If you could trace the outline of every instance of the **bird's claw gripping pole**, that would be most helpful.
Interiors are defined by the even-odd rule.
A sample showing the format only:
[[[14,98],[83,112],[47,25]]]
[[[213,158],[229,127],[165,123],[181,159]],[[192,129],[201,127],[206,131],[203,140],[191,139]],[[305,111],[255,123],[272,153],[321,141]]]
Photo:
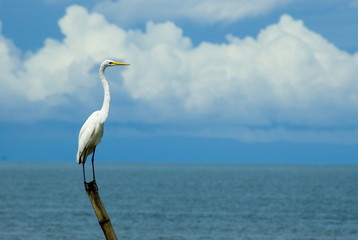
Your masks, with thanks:
[[[84,183],[85,189],[89,198],[100,225],[107,240],[117,240],[117,238],[112,226],[110,219],[103,205],[98,192],[98,187],[95,180],[92,181],[87,183],[87,182]]]

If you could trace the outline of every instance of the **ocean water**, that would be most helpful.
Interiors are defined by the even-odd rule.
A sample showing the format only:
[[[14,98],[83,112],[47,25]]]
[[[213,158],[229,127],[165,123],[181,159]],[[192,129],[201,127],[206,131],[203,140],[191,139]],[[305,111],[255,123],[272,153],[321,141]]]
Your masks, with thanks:
[[[97,181],[100,195],[110,217],[118,239],[123,240],[247,240],[284,240],[289,239],[306,240],[337,240],[358,240],[358,166],[318,165],[254,165],[232,164],[145,164],[105,163],[98,161],[96,165]],[[103,235],[84,189],[81,167],[75,163],[28,163],[0,162],[0,240],[85,239],[104,239]]]

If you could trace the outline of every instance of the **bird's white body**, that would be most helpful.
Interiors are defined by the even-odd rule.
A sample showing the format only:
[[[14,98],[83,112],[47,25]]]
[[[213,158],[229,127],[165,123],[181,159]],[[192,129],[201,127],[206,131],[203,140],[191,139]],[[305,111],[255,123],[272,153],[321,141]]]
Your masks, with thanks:
[[[86,162],[86,158],[91,154],[92,154],[95,148],[101,141],[102,135],[103,137],[104,127],[104,122],[99,121],[101,113],[100,111],[94,111],[90,116],[83,125],[80,131],[78,141],[77,163],[81,164]]]
[[[88,156],[94,152],[96,147],[101,141],[103,135],[104,129],[104,123],[106,120],[109,112],[110,100],[110,94],[108,82],[106,80],[104,75],[104,71],[108,66],[123,65],[130,65],[128,64],[115,62],[111,60],[104,60],[101,65],[99,71],[100,78],[103,86],[104,92],[104,97],[103,104],[101,109],[92,113],[85,122],[82,127],[79,134],[78,142],[77,163],[81,164],[85,163]],[[92,165],[93,163],[93,157],[92,159]]]

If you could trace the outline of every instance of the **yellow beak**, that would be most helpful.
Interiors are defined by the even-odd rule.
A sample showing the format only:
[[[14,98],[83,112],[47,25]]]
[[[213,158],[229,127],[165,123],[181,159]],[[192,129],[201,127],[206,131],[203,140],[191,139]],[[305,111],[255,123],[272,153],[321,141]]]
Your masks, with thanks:
[[[127,63],[116,62],[112,62],[113,64],[118,65],[131,65]]]

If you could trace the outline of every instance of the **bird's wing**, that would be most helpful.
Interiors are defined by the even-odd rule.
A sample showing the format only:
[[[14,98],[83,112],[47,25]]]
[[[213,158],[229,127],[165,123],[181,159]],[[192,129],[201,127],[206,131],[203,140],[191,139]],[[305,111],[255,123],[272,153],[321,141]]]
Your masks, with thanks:
[[[85,161],[88,155],[91,154],[95,145],[99,143],[103,134],[103,125],[104,124],[99,121],[99,111],[94,111],[88,118],[83,125],[80,131],[78,139],[78,143],[77,162],[81,164],[81,160]],[[81,157],[83,153],[83,151],[88,148],[88,151],[86,152],[86,156]]]

